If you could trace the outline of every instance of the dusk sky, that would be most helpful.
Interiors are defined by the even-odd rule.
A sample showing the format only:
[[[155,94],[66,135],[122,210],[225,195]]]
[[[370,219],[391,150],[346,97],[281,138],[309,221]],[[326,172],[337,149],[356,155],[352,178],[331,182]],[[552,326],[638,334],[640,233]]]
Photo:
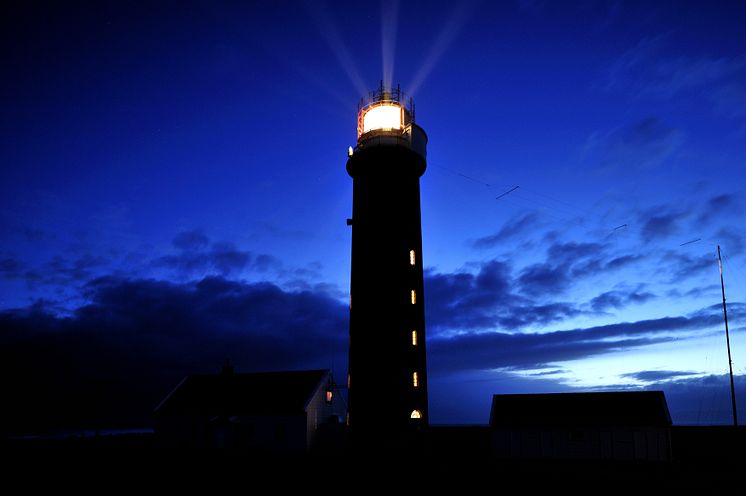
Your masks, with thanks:
[[[346,173],[347,147],[355,144],[357,101],[384,78],[414,97],[417,123],[428,133],[428,169],[420,181],[431,423],[487,423],[492,393],[663,389],[675,424],[730,423],[728,368],[716,248],[721,245],[740,416],[746,413],[746,2],[548,1],[491,2],[217,2],[16,2],[0,15],[3,76],[0,80],[0,382],[6,402],[2,429],[32,431],[50,427],[120,426],[146,424],[155,405],[187,374],[218,371],[228,357],[239,371],[331,368],[342,383],[346,375],[351,232],[352,180]],[[53,421],[45,414],[51,405],[60,411]]]

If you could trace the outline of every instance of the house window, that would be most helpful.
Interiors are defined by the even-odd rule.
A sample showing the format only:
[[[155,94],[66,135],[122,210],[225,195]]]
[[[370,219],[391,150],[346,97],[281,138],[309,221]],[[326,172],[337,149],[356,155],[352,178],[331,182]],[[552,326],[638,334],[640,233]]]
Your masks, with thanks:
[[[416,409],[412,411],[410,418],[413,419],[421,419],[422,417],[421,412],[418,410]]]
[[[418,342],[418,337],[417,332],[416,330],[412,330],[411,338],[412,344],[413,346],[417,346]]]
[[[410,250],[409,253],[409,257],[410,265],[413,266],[414,266],[416,262],[415,251],[416,250]]]
[[[410,296],[411,298],[411,303],[412,305],[416,304],[416,294],[415,290],[411,290]]]
[[[417,388],[419,385],[418,373],[417,372],[413,372],[412,379],[413,383],[413,387]]]

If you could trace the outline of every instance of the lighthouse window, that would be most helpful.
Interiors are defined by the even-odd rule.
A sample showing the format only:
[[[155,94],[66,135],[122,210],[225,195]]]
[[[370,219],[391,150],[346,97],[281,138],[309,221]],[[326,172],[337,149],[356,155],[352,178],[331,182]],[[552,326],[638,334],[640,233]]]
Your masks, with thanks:
[[[413,346],[417,346],[418,342],[416,341],[418,340],[417,331],[413,329],[411,337]]]
[[[413,387],[418,387],[419,385],[418,373],[417,372],[413,372],[412,378],[413,380]]]
[[[409,255],[410,265],[413,266],[414,266],[416,261],[415,252],[415,250],[411,250],[409,251]]]
[[[415,290],[411,290],[410,297],[411,295],[411,303],[412,305],[416,304],[416,294]]]
[[[420,411],[415,409],[415,410],[412,411],[410,418],[415,419],[421,419],[422,417],[421,413]]]

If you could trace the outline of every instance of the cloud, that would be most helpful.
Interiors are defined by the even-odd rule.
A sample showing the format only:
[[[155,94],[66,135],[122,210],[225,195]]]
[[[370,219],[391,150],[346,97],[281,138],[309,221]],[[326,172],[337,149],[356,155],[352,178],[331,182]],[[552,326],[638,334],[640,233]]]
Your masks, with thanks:
[[[746,246],[746,241],[744,241],[744,237],[737,231],[730,227],[723,227],[716,232],[715,237],[721,246],[727,260],[729,255],[737,255],[743,253]]]
[[[722,375],[711,375],[693,378],[679,378],[675,380],[666,380],[645,385],[645,389],[659,389],[664,390],[669,407],[675,423],[682,424],[703,424],[707,425],[718,424],[732,424],[732,414],[728,374]],[[736,397],[742,398],[746,393],[746,375],[734,375]],[[739,403],[738,413],[741,418],[746,414],[746,409],[743,404]]]
[[[625,375],[633,378],[638,374],[642,374],[642,382],[648,382],[643,386],[632,386],[624,384],[606,387],[605,390],[660,390],[664,391],[668,405],[674,424],[685,425],[714,425],[732,424],[732,412],[730,399],[729,378],[727,374],[721,375],[707,375],[699,377],[689,377],[698,373],[692,372],[662,371],[642,371]],[[737,398],[746,394],[746,375],[734,375],[734,380]],[[739,403],[738,413],[739,417],[746,415],[746,408]],[[657,380],[656,375],[661,376]]]
[[[724,214],[730,211],[732,213],[739,213],[741,211],[734,195],[730,194],[719,194],[708,199],[697,219],[697,223],[701,224],[709,221],[720,215]]]
[[[532,325],[544,325],[584,313],[573,304],[557,301],[546,303],[534,301],[513,291],[514,284],[510,267],[506,262],[494,260],[481,265],[476,274],[466,272],[438,273],[431,270],[425,272],[425,300],[428,329],[431,335],[461,331],[477,331],[503,329],[512,330]]]
[[[326,367],[345,362],[347,335],[347,307],[323,292],[287,292],[270,283],[248,284],[214,276],[184,284],[153,280],[107,277],[94,280],[86,286],[90,302],[68,317],[56,317],[41,306],[0,313],[0,361],[2,368],[0,383],[6,400],[0,419],[4,430],[12,426],[19,430],[29,428],[137,424],[147,423],[154,407],[185,374],[217,371],[224,360],[229,357],[239,371]]]
[[[0,276],[4,278],[10,279],[19,277],[22,271],[22,264],[17,259],[13,258],[5,258],[0,260]]]
[[[722,317],[718,306],[714,305],[685,316],[669,317],[542,333],[487,332],[466,334],[433,336],[428,343],[430,355],[429,360],[433,367],[443,370],[485,370],[510,368],[531,370],[553,366],[557,363],[574,360],[686,338],[692,331],[720,325]],[[746,316],[746,305],[736,304],[729,307],[729,314]]]
[[[622,377],[634,379],[641,382],[656,382],[669,381],[678,378],[702,374],[698,372],[688,371],[653,370],[645,370],[636,372],[621,374]]]
[[[541,263],[531,265],[524,269],[518,277],[518,282],[522,291],[527,294],[533,296],[539,296],[551,293],[556,293],[564,291],[570,283],[570,277],[566,266],[556,266],[545,263]]]
[[[539,216],[535,211],[522,213],[513,217],[503,224],[499,231],[494,234],[476,239],[472,244],[473,248],[484,249],[494,247],[500,243],[516,237],[524,233],[537,225]]]
[[[171,242],[178,249],[178,253],[158,257],[151,262],[152,266],[166,268],[188,278],[213,274],[219,274],[225,276],[237,273],[247,269],[253,269],[259,272],[264,272],[271,268],[279,268],[281,264],[275,257],[267,254],[255,254],[251,251],[238,249],[233,243],[225,242],[210,242],[209,238],[200,230],[191,230],[178,233]]]
[[[686,279],[697,276],[707,271],[712,271],[713,275],[717,273],[717,266],[716,255],[714,252],[705,254],[699,256],[695,256],[673,251],[667,251],[664,259],[672,276],[671,283],[679,283]]]
[[[602,251],[604,246],[597,243],[583,243],[570,242],[566,243],[553,243],[548,250],[548,258],[557,263],[571,263],[583,258],[589,257]]]
[[[483,265],[477,275],[465,272],[460,272],[445,274],[426,270],[424,279],[426,314],[428,318],[428,326],[435,332],[457,329],[480,329],[494,326],[501,308],[513,301],[515,297],[510,290],[511,275],[509,266],[505,262],[493,261]]]
[[[644,303],[656,297],[653,293],[640,291],[639,290],[627,292],[615,290],[602,293],[591,300],[590,305],[593,310],[597,312],[602,312],[609,309],[618,309],[623,308],[631,304],[637,304]]]
[[[680,148],[684,141],[683,133],[679,130],[666,125],[656,117],[651,116],[622,127],[613,130],[605,134],[595,133],[590,136],[584,147],[584,155],[586,160],[593,163],[602,170],[614,172],[635,169],[646,169],[660,166]]]
[[[639,215],[639,220],[642,225],[640,235],[644,241],[649,242],[669,237],[677,233],[680,228],[680,223],[688,214],[682,211],[667,211],[662,207],[655,208],[646,210]]]
[[[175,236],[172,241],[173,246],[174,246],[180,250],[187,251],[194,251],[207,248],[209,241],[208,237],[200,230],[196,229],[194,230],[182,231]]]
[[[670,98],[686,92],[703,88],[720,88],[729,87],[731,81],[738,81],[746,65],[746,61],[741,57],[723,57],[717,58],[705,56],[674,55],[669,53],[672,46],[671,36],[644,37],[633,47],[623,53],[607,67],[602,85],[605,89],[615,91],[627,91],[636,96]]]
[[[741,117],[746,115],[746,84],[743,76],[739,78],[735,78],[729,82],[723,84],[709,95],[715,106],[716,110],[725,115],[736,117]]]
[[[637,262],[645,259],[645,255],[622,255],[614,258],[608,261],[605,266],[605,270],[614,270],[622,268],[633,264]]]

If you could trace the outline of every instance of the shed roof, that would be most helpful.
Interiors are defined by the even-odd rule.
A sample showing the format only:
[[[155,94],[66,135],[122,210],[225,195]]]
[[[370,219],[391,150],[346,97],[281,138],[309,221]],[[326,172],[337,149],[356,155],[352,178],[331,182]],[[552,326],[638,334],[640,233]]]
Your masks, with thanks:
[[[163,401],[156,409],[156,415],[287,415],[303,414],[308,403],[315,392],[328,381],[329,370],[310,370],[304,371],[264,372],[260,373],[223,373],[211,375],[197,375],[187,376]]]

